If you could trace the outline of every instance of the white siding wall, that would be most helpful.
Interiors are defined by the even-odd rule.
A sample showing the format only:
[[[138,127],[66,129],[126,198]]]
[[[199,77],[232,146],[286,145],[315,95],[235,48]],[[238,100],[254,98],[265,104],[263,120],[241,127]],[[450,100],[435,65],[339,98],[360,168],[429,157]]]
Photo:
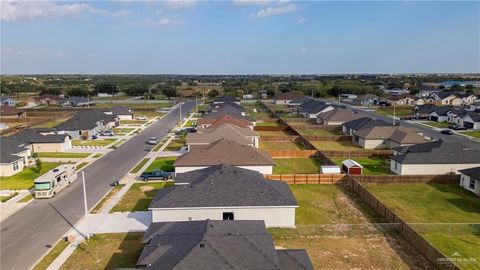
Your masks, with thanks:
[[[67,150],[71,149],[71,141],[69,138],[68,140],[62,143],[36,143],[32,144],[33,150],[35,152],[63,152]]]
[[[237,167],[251,170],[256,171],[262,174],[272,174],[273,168],[273,166],[239,166]],[[200,166],[194,167],[196,166],[193,166],[189,167],[175,167],[175,173],[183,173],[206,168],[209,166]]]
[[[363,138],[359,138],[359,146],[360,146],[366,149],[385,148],[389,146],[386,143],[385,145],[385,140],[364,140]]]
[[[458,173],[458,170],[460,170],[480,166],[480,164],[402,164],[397,164],[397,169],[395,169],[395,164],[396,162],[392,160],[390,166],[391,171],[397,174],[402,175],[419,175],[440,174],[444,174],[452,172]]]
[[[470,187],[470,183],[471,177],[463,174],[461,176],[460,182],[460,186],[470,191],[479,196],[480,196],[480,180],[476,179],[475,180],[475,185],[474,189],[471,189]]]
[[[288,206],[286,207],[240,207],[242,208],[235,207],[213,208],[187,208],[165,209],[152,209],[152,222],[166,222],[179,221],[200,220],[204,220],[208,219],[213,220],[222,220],[224,212],[234,212],[234,220],[264,220],[266,227],[295,227],[295,206]]]

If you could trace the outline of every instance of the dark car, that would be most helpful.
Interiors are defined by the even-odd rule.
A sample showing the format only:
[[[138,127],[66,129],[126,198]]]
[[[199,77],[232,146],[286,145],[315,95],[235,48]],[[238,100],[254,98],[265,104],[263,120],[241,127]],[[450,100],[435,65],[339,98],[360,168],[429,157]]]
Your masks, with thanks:
[[[449,135],[453,135],[453,131],[449,129],[445,129],[441,131],[442,134]]]
[[[465,130],[468,128],[462,127],[464,126],[454,125],[449,125],[448,129],[449,127],[449,129],[458,130]]]
[[[140,178],[144,181],[146,181],[152,179],[157,179],[166,180],[171,178],[171,173],[160,170],[154,170],[156,171],[147,172],[143,172],[140,176]]]

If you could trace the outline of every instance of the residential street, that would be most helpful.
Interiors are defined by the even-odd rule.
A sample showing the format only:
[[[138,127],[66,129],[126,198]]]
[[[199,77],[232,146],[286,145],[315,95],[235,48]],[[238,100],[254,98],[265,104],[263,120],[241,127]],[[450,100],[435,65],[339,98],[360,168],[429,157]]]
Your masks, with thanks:
[[[84,215],[81,174],[79,174],[79,178],[71,186],[60,193],[53,199],[36,200],[8,218],[1,223],[1,263],[0,268],[4,270],[15,269],[29,269],[48,249],[80,220]],[[110,184],[124,176],[137,163],[148,153],[144,151],[146,140],[153,136],[162,138],[167,134],[167,130],[171,129],[179,122],[179,109],[178,107],[162,119],[157,121],[152,125],[122,145],[117,149],[107,154],[85,169],[86,184],[89,208],[93,207],[110,189]],[[185,116],[194,106],[196,102],[187,102],[182,107],[182,112]]]
[[[480,149],[480,143],[460,135],[448,135],[442,134],[438,131],[434,130],[431,128],[416,124],[410,123],[412,122],[401,121],[397,119],[396,122],[402,126],[409,127],[414,127],[422,131],[424,135],[437,139],[441,138],[442,139],[447,142],[456,143],[460,143],[473,149]],[[358,111],[359,114],[367,116],[373,118],[377,119],[381,119],[391,123],[393,118],[377,114],[373,111],[368,111],[361,108],[348,105],[349,104],[341,103],[346,106],[350,109]]]

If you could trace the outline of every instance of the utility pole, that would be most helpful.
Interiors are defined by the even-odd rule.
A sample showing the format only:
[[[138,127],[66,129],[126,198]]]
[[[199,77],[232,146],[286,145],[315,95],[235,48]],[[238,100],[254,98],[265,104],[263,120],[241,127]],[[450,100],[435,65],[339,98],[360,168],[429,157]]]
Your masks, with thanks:
[[[87,241],[90,237],[90,229],[89,216],[87,204],[86,190],[85,179],[85,175],[83,170],[82,173],[82,177],[83,193],[84,199],[85,217],[87,225],[87,230],[86,235]]]
[[[89,96],[89,92],[87,89],[87,108],[89,108],[90,103]]]
[[[182,121],[182,104],[180,103],[179,111],[180,115],[179,113],[180,121],[180,125]]]
[[[340,93],[338,96],[338,106],[340,106]]]
[[[396,110],[395,103],[393,103],[393,124],[395,127],[395,120]]]

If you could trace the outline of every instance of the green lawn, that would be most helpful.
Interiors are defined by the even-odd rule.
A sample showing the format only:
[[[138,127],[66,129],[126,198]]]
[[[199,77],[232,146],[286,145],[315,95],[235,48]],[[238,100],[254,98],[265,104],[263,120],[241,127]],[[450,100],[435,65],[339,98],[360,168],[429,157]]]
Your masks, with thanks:
[[[186,140],[187,139],[181,138],[177,139],[175,139],[170,142],[166,147],[164,150],[165,151],[178,151],[182,148],[181,147],[185,146]]]
[[[87,140],[83,140],[75,139],[73,140],[72,141],[72,145],[75,146],[97,146],[104,147],[116,141],[116,139],[103,139]]]
[[[423,123],[425,124],[432,127],[439,128],[449,128],[447,127],[451,124],[447,122],[438,122],[431,121]]]
[[[91,211],[92,214],[99,213],[102,209],[111,199],[114,196],[126,185],[124,184],[118,184],[111,189],[107,195],[102,198],[102,199]]]
[[[93,158],[98,158],[104,155],[100,153],[98,153],[94,155]]]
[[[77,167],[76,165],[77,172],[78,171],[90,163],[88,162],[84,162],[80,163]]]
[[[319,173],[321,164],[318,159],[310,158],[279,158],[274,160],[277,165],[273,167],[273,174],[293,174],[304,173],[315,174]]]
[[[59,152],[38,152],[40,153],[36,153],[38,158],[84,158],[90,155],[92,153],[77,153]]]
[[[480,138],[480,131],[468,131],[466,132],[462,132],[462,134],[474,137],[475,138]]]
[[[32,126],[35,128],[52,128],[59,124],[64,122],[68,120],[70,118],[60,118],[40,124]]]
[[[378,185],[370,184],[366,185],[367,189],[399,216],[407,222],[418,223],[480,223],[480,198],[454,184],[449,185],[445,184],[398,184]],[[446,256],[451,257],[454,252],[457,252],[466,258],[477,258],[477,262],[480,261],[480,242],[479,227],[475,230],[464,229],[465,226],[460,225],[452,226],[452,228],[444,227],[447,225],[433,225],[420,231],[424,237],[443,252]],[[462,265],[467,269],[475,269],[469,267],[469,265]],[[458,226],[460,230],[456,229]]]
[[[136,268],[136,263],[139,258],[144,246],[141,242],[144,233],[134,232],[130,233],[97,234],[87,242],[83,242],[73,253],[62,266],[61,269],[79,270],[88,269],[105,269],[128,268]]]
[[[346,151],[344,152],[351,151],[364,151],[365,149],[355,145],[348,141],[313,141],[311,142],[317,149],[321,150],[332,151]]]
[[[149,111],[153,111],[157,109],[167,108],[172,106],[169,102],[147,103],[138,103],[140,102],[131,103],[125,102],[127,103],[98,103],[97,102],[96,107],[103,108],[108,107],[106,108],[117,106],[126,107],[131,109],[134,110],[134,113],[140,115],[145,111],[142,110]]]
[[[31,200],[32,198],[33,200],[33,195],[31,194],[29,194],[23,198],[18,202],[21,203],[25,203]]]
[[[294,135],[294,134],[288,131],[284,130],[282,131],[255,131],[261,136],[285,136]],[[261,138],[260,139],[261,141]]]
[[[144,116],[151,119],[156,117],[160,117],[164,115],[165,115],[165,113],[153,111],[153,110],[151,111],[139,111],[135,112],[134,116],[136,117],[139,116]]]
[[[280,123],[278,122],[258,122],[257,121],[256,126],[280,126]]]
[[[0,177],[0,190],[9,190],[30,189],[33,185],[33,181],[39,176],[44,174],[50,170],[62,164],[63,163],[53,163],[43,162],[40,172],[37,172],[35,167],[30,167],[23,170],[15,175],[7,177]]]
[[[171,182],[166,183],[162,182],[149,182],[147,183],[137,183],[133,184],[127,192],[117,204],[112,208],[111,213],[116,212],[146,211],[148,210],[148,207],[158,190],[168,186],[170,186],[174,184]]]
[[[384,175],[391,174],[390,171],[390,164],[388,160],[388,159],[380,157],[359,157],[355,158],[351,158],[361,164],[363,167],[363,174],[366,175]],[[341,157],[343,158],[330,158],[334,163],[340,166],[341,166],[342,161],[343,161],[349,158],[346,157]]]
[[[397,117],[409,115],[412,115],[412,110],[413,106],[405,105],[407,106],[395,106],[395,116]],[[380,107],[375,110],[377,114],[388,116],[393,116],[394,112],[394,107],[392,106],[388,107]]]
[[[334,136],[343,135],[342,131],[340,130],[335,130],[317,129],[309,129],[305,130],[297,130],[298,132],[304,136]]]
[[[176,159],[176,157],[158,157],[151,163],[145,171],[149,171],[160,170],[158,169],[169,172],[173,172],[175,169],[173,165]]]
[[[123,125],[141,125],[147,122],[147,120],[120,120],[120,124]]]
[[[302,150],[302,148],[298,145],[292,142],[265,142],[260,139],[260,147],[261,149],[276,150]]]
[[[133,128],[113,128],[112,130],[116,133],[114,134],[120,135],[124,135],[128,133],[129,133],[135,129]]]
[[[198,121],[194,120],[190,120],[183,126],[186,127],[191,127],[196,126],[196,122]]]
[[[19,194],[18,192],[14,192],[8,196],[0,196],[0,200],[3,204],[4,203],[8,201],[13,198]]]
[[[53,248],[51,248],[47,255],[46,255],[37,263],[33,269],[34,270],[43,270],[47,269],[50,265],[60,254],[68,245],[67,241],[60,240]]]
[[[137,173],[149,160],[149,158],[145,158],[141,160],[130,172],[131,173]]]

